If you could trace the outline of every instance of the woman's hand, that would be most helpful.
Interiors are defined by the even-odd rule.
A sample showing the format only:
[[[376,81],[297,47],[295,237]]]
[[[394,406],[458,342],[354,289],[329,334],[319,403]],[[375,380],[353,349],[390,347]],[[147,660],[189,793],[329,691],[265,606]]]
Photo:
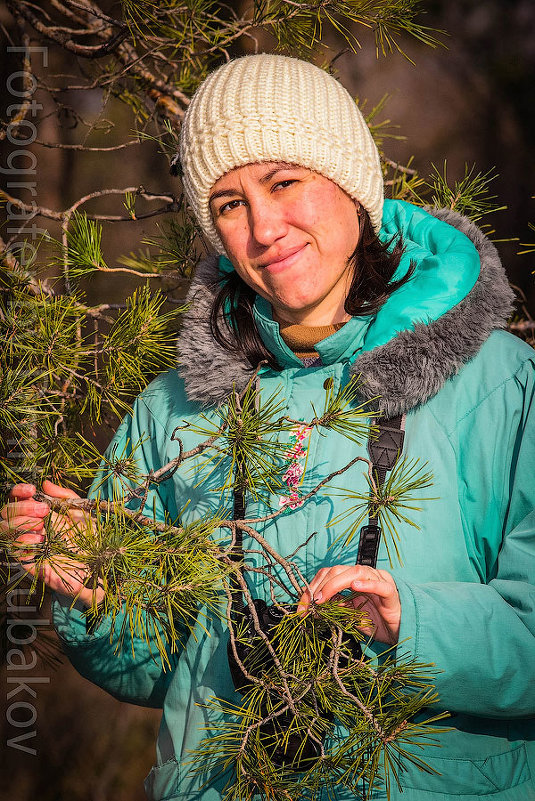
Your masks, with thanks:
[[[300,598],[298,607],[299,611],[306,611],[313,599],[315,603],[325,602],[335,597],[344,590],[356,591],[360,595],[350,600],[343,600],[342,603],[364,611],[374,626],[359,628],[363,633],[380,642],[394,644],[398,642],[401,613],[401,605],[396,585],[393,578],[388,572],[360,565],[339,565],[319,570],[310,583],[309,587]]]
[[[36,487],[30,484],[19,484],[14,486],[10,493],[10,500],[0,511],[0,530],[12,536],[15,544],[20,547],[20,551],[15,554],[26,571],[33,576],[37,574],[52,590],[68,596],[79,599],[88,606],[92,604],[93,590],[84,585],[87,574],[86,567],[75,559],[64,556],[57,556],[46,562],[37,562],[34,547],[44,540],[45,520],[50,514],[48,524],[56,534],[61,536],[68,547],[72,545],[73,537],[77,527],[92,525],[90,515],[80,510],[72,509],[66,514],[53,513],[46,502],[35,501]],[[79,498],[79,494],[45,480],[42,488],[44,493],[54,498],[60,499]],[[96,602],[103,600],[103,590],[96,588]]]

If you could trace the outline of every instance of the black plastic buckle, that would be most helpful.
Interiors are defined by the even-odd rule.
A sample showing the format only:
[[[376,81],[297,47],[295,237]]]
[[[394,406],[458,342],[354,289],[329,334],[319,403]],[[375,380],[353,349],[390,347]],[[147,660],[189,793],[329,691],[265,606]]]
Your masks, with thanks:
[[[378,525],[370,524],[362,527],[360,531],[360,539],[356,564],[375,567],[377,562],[378,553],[381,536],[381,529]]]
[[[379,428],[378,438],[368,440],[368,449],[374,468],[381,468],[385,470],[391,470],[395,465],[398,455],[402,451],[404,439],[404,430],[381,425]]]

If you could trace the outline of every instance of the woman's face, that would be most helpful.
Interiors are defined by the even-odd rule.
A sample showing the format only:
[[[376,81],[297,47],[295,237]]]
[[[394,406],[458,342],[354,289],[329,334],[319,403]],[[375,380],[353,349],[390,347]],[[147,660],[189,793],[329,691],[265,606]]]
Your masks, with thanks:
[[[359,229],[356,203],[335,183],[323,176],[305,168],[280,162],[264,162],[236,168],[220,178],[211,189],[210,206],[215,226],[229,258],[240,277],[259,294],[271,303],[276,320],[308,325],[327,325],[348,320],[343,304],[351,281],[353,267],[347,263],[358,243]]]

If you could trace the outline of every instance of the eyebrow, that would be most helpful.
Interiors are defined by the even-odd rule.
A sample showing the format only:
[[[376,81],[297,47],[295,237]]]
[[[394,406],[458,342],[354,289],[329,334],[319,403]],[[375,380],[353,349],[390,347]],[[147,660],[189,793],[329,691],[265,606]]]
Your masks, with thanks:
[[[300,169],[302,165],[298,165],[282,162],[275,167],[260,178],[259,181],[263,184],[268,182],[279,172],[291,169]],[[209,198],[209,204],[215,200],[224,197],[230,197],[239,194],[238,190],[232,189],[222,189],[211,194]]]
[[[210,195],[209,200],[209,204],[218,198],[234,196],[238,194],[237,190],[228,189],[230,190],[220,190]]]

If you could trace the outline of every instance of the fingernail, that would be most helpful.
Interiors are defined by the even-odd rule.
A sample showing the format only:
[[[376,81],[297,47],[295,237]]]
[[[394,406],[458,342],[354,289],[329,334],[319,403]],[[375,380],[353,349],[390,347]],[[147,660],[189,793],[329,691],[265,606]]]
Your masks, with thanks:
[[[323,599],[323,595],[321,591],[315,593],[313,597],[314,602],[319,603]]]

